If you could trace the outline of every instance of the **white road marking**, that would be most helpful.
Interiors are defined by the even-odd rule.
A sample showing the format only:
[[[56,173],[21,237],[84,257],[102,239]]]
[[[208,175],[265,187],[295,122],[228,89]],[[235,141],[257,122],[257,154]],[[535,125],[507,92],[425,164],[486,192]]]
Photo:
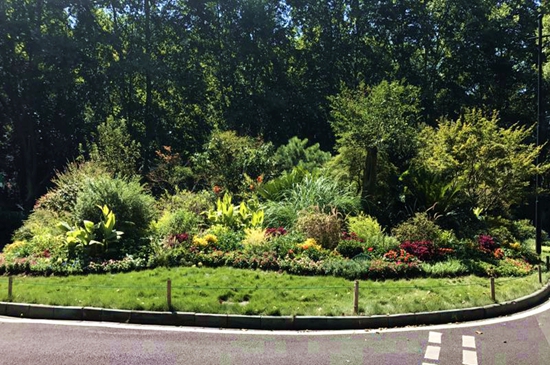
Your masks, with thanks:
[[[427,346],[426,352],[425,355],[425,359],[434,360],[439,360],[440,351],[440,347],[436,346]]]
[[[473,336],[467,336],[463,335],[462,338],[462,347],[471,348],[475,349],[476,348],[475,341],[475,337]]]
[[[430,331],[429,334],[429,338],[428,342],[437,344],[441,344],[441,340],[442,334],[443,333]]]
[[[463,365],[478,365],[477,356],[477,355],[476,351],[463,350]]]

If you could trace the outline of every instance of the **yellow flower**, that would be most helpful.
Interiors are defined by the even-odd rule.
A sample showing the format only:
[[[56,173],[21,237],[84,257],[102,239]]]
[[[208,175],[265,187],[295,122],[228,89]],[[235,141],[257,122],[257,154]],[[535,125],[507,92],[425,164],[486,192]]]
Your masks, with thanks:
[[[216,236],[212,234],[206,234],[204,237],[205,241],[209,243],[217,243],[218,240]]]
[[[304,250],[312,249],[316,250],[320,250],[322,249],[320,245],[318,244],[317,243],[314,238],[309,238],[303,243],[298,245],[298,247]]]
[[[193,238],[193,245],[200,247],[204,247],[208,245],[207,239],[196,236],[194,237]]]
[[[7,245],[6,245],[3,251],[5,252],[3,253],[7,253],[11,252],[16,251],[20,248],[26,245],[28,243],[25,241],[16,241],[12,243]]]
[[[515,243],[510,244],[510,247],[515,250],[519,250],[521,245],[520,244],[519,242],[515,242]]]

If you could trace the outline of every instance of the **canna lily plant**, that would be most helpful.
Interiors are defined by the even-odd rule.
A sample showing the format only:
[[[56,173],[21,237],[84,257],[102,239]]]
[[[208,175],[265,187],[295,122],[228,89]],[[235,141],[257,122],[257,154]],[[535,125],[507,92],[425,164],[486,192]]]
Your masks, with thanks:
[[[69,251],[73,253],[77,246],[81,246],[95,253],[107,250],[109,245],[118,242],[124,232],[115,230],[116,219],[115,214],[109,209],[107,205],[97,207],[102,210],[103,218],[98,224],[88,220],[84,220],[82,226],[72,226],[66,222],[62,222],[58,223],[57,227],[65,232],[66,238],[65,238]]]

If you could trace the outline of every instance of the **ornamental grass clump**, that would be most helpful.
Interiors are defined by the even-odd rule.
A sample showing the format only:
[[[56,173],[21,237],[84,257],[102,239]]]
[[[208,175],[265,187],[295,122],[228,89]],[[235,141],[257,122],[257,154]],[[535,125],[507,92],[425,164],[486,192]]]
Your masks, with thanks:
[[[338,212],[334,209],[330,214],[322,213],[317,208],[312,211],[302,211],[299,216],[295,227],[298,231],[303,232],[306,236],[314,239],[322,248],[331,250],[335,248],[339,243],[341,232],[341,223]]]

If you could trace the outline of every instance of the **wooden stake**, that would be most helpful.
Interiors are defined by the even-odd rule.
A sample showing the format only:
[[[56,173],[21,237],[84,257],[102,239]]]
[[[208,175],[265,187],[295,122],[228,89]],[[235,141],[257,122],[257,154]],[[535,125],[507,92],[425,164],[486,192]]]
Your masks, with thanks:
[[[359,284],[358,280],[355,280],[354,285],[354,314],[356,314],[357,315],[359,311]]]
[[[491,294],[491,299],[495,302],[496,302],[495,287],[495,281],[494,277],[492,277],[490,278]]]
[[[169,278],[167,281],[167,301],[168,309],[170,310],[172,309],[171,296],[171,281]]]
[[[550,271],[550,256],[546,256],[546,268],[547,272]]]
[[[11,276],[9,276],[8,281],[8,301],[12,301],[13,299],[13,277]]]
[[[542,284],[542,274],[541,265],[539,261],[538,266],[538,271],[539,283]]]

